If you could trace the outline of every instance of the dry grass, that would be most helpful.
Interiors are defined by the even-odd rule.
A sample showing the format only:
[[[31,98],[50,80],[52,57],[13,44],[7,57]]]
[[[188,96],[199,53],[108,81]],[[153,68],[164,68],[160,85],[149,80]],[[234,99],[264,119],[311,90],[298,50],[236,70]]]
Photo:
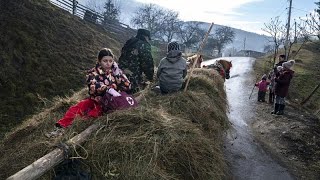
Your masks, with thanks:
[[[187,93],[180,92],[163,96],[149,90],[145,92],[139,107],[135,109],[117,112],[103,116],[93,121],[83,121],[77,120],[63,137],[55,139],[46,139],[43,134],[51,129],[55,121],[62,116],[66,109],[72,104],[84,97],[84,92],[72,98],[61,100],[49,110],[30,119],[26,123],[7,135],[1,144],[0,151],[4,156],[0,157],[0,180],[8,177],[53,149],[58,142],[67,140],[94,122],[100,122],[101,127],[81,148],[73,149],[73,156],[83,158],[83,167],[90,171],[94,179],[215,179],[222,179],[226,177],[226,164],[222,152],[222,133],[228,126],[226,114],[226,102],[223,82],[216,73],[205,70],[197,70],[191,80]],[[49,171],[42,179],[51,179],[54,175],[54,171]]]

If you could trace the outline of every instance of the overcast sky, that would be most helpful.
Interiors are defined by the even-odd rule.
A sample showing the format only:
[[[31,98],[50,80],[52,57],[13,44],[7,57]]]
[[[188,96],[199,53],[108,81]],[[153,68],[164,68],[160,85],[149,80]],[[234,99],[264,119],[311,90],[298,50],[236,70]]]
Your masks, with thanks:
[[[270,19],[280,15],[280,20],[285,23],[288,14],[289,0],[191,0],[135,0],[142,3],[150,3],[157,4],[163,7],[179,12],[180,19],[185,20],[191,20],[209,22],[213,22],[217,24],[230,26],[236,28],[261,34],[264,32],[260,29],[264,27],[264,23],[270,22]],[[292,23],[294,18],[303,17],[317,7],[314,2],[319,0],[293,0],[292,17]]]
[[[127,24],[130,24],[130,20],[136,10],[144,4],[152,3],[163,7],[169,9],[179,12],[179,18],[185,21],[201,21],[210,23],[213,22],[220,25],[224,25],[260,34],[266,34],[260,29],[264,27],[264,23],[269,23],[271,18],[279,16],[284,25],[287,21],[289,4],[288,0],[115,0],[115,2],[120,3],[120,11],[121,9],[120,21]],[[293,2],[291,24],[293,24],[295,17],[299,23],[299,17],[304,17],[316,8],[315,2],[320,0],[292,0]],[[94,3],[102,12],[105,1],[107,0],[78,0],[78,2],[89,7]],[[55,1],[57,0],[50,0]]]

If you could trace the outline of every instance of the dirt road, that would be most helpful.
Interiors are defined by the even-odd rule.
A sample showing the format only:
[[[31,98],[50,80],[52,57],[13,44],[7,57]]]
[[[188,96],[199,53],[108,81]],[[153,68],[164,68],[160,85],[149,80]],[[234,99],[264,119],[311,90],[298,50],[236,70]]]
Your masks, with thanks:
[[[225,143],[225,153],[231,168],[232,174],[232,179],[257,179],[262,180],[277,179],[286,180],[295,179],[288,171],[270,156],[270,154],[265,151],[255,138],[251,125],[255,120],[257,115],[255,106],[257,106],[256,94],[254,93],[250,100],[249,98],[255,79],[252,74],[252,63],[256,59],[244,57],[234,58],[236,57],[229,57],[225,59],[232,60],[233,66],[230,74],[231,78],[226,81],[226,88],[230,111],[229,114],[229,119],[232,124],[232,128],[228,134]]]

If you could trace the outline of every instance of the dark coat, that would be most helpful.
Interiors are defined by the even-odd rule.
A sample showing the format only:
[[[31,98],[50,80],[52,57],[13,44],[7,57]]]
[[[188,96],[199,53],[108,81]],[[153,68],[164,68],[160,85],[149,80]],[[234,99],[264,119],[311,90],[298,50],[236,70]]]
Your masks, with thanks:
[[[154,64],[151,52],[151,45],[143,38],[137,37],[133,37],[127,41],[121,51],[121,55],[119,58],[119,65],[120,69],[122,69],[129,79],[132,84],[132,89],[136,92],[139,85],[143,80],[142,75],[144,73],[146,77],[147,80],[151,81],[153,80],[154,70]]]
[[[295,72],[289,69],[284,69],[280,74],[275,80],[276,84],[275,85],[275,95],[282,97],[286,97],[288,93],[289,85],[294,73]]]

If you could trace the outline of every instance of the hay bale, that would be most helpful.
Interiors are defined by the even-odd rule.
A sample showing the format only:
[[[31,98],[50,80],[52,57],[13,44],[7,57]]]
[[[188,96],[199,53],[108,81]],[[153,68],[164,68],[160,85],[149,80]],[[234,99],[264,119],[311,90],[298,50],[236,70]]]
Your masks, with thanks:
[[[226,111],[227,107],[226,102],[223,81],[213,72],[197,70],[191,80],[188,92],[182,92],[161,96],[151,91],[146,91],[139,107],[131,110],[119,111],[96,119],[105,126],[97,131],[79,150],[74,149],[73,156],[84,158],[83,162],[95,179],[181,179],[223,179],[226,175],[226,165],[222,151],[222,133],[228,126]],[[6,172],[0,175],[1,179],[8,177],[51,150],[53,145],[59,141],[65,140],[87,127],[93,121],[78,121],[70,128],[65,136],[57,139],[45,139],[43,135],[44,130],[49,130],[54,121],[48,120],[48,116],[57,118],[63,114],[57,112],[63,104],[57,106],[37,123],[37,128],[29,128],[29,133],[9,141],[9,135],[0,148],[0,152],[7,155],[0,158],[0,172]],[[44,176],[49,179],[54,176],[53,170]],[[16,166],[9,169],[6,164],[10,162]]]

